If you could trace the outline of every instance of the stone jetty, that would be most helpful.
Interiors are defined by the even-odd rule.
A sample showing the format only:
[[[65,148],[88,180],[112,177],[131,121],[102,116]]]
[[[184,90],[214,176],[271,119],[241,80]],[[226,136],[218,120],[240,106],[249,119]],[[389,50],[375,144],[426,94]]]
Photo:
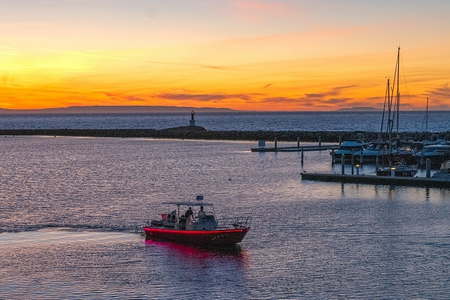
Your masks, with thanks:
[[[361,139],[367,141],[376,140],[378,136],[378,132],[348,131],[222,131],[208,130],[203,127],[197,126],[186,126],[159,130],[155,129],[28,129],[0,130],[0,135],[19,136],[33,135],[40,136],[76,136],[99,137],[141,138],[190,139],[219,140],[247,140],[252,141],[261,140],[272,141],[276,139],[279,141],[295,141],[300,140],[304,142],[315,142],[320,141],[324,142],[335,143],[347,139]],[[422,140],[429,137],[450,139],[450,131],[438,133],[404,132],[399,135],[402,140]]]

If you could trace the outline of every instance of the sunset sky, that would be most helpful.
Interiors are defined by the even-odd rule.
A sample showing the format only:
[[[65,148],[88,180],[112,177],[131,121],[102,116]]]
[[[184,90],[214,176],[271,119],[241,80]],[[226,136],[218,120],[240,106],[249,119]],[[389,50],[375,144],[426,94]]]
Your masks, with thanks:
[[[21,109],[97,105],[155,105],[209,107],[222,107],[244,110],[329,110],[363,106],[378,107],[382,106],[386,76],[393,76],[397,47],[401,45],[401,84],[403,109],[423,109],[428,95],[433,109],[450,109],[450,1],[446,0],[304,0],[13,0],[0,0],[0,108],[17,108]]]

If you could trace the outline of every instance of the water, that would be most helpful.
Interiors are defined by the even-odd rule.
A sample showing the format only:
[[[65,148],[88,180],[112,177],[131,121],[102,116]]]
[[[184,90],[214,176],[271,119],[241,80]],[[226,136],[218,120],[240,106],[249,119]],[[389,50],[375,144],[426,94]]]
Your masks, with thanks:
[[[197,124],[211,130],[306,130],[315,131],[319,130],[348,131],[358,130],[363,131],[378,131],[381,118],[381,112],[298,112],[294,113],[200,113],[196,116]],[[72,129],[114,129],[147,128],[158,129],[188,125],[190,114],[145,114],[141,115],[131,114],[111,115],[0,115],[0,129],[61,129],[65,128]],[[400,131],[424,131],[425,127],[424,118],[425,112],[401,112]],[[429,130],[435,132],[450,131],[450,111],[432,111],[429,117]]]
[[[299,153],[250,153],[248,149],[253,143],[235,142],[92,138],[2,137],[0,143],[0,299],[304,299],[450,299],[450,190],[309,182],[302,182],[299,176],[301,170]],[[161,201],[193,199],[197,193],[203,193],[206,199],[215,203],[217,215],[250,215],[254,217],[252,228],[240,248],[224,251],[203,250],[164,242],[147,242],[133,229],[168,208]],[[330,171],[329,152],[308,152],[304,158],[306,171]]]

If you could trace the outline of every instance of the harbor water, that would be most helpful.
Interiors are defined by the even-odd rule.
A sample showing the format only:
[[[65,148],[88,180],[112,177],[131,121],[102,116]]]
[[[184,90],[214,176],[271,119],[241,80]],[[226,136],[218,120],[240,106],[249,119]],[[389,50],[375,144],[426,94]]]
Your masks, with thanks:
[[[305,153],[303,169],[300,160],[300,153],[252,153],[248,151],[255,143],[241,142],[51,137],[0,137],[0,299],[373,299],[450,299],[450,190],[314,182],[300,181],[300,171],[328,172],[332,169],[329,151]],[[253,220],[251,230],[240,246],[226,251],[200,249],[164,242],[146,242],[136,228],[169,209],[162,201],[194,199],[197,194],[203,194],[206,200],[214,203],[218,217],[237,216],[251,216]]]
[[[379,131],[382,112],[269,112],[265,113],[261,112],[255,113],[249,112],[233,113],[196,113],[197,124],[211,130],[246,130],[250,131],[261,130],[278,131]],[[7,129],[124,129],[160,129],[187,125],[191,114],[121,114],[91,115],[0,115],[0,129]],[[400,112],[400,130],[412,132],[425,130],[425,112],[415,111]],[[450,127],[450,111],[431,111],[429,115],[429,131],[436,132],[447,131]]]

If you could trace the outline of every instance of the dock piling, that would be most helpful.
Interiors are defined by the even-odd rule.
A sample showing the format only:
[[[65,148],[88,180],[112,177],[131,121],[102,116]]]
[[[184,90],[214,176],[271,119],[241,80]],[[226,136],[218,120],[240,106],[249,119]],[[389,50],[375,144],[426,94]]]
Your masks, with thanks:
[[[354,175],[354,155],[352,155],[351,158],[351,174]]]
[[[431,161],[428,157],[426,160],[426,177],[429,178],[431,177]]]
[[[300,148],[300,137],[297,137],[297,148]]]
[[[359,163],[362,168],[363,165],[363,153],[361,149],[360,154]]]
[[[301,150],[301,163],[303,167],[304,161],[304,149],[302,145]]]
[[[277,150],[278,152],[278,142],[277,137],[275,137],[274,142],[275,153]]]
[[[341,156],[341,174],[344,175],[345,173],[345,163],[344,165],[345,160],[345,158],[344,160],[345,156],[343,153]]]

